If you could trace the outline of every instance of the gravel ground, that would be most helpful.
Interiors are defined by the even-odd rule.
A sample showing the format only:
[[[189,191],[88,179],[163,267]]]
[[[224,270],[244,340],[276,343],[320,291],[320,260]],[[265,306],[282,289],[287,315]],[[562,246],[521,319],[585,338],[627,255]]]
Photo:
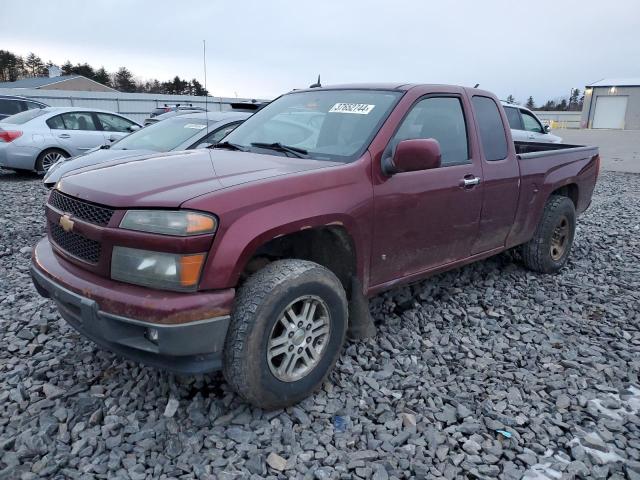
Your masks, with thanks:
[[[603,173],[591,209],[580,219],[572,258],[561,274],[548,276],[530,273],[507,254],[378,296],[370,304],[380,331],[377,340],[348,344],[334,373],[320,392],[293,408],[267,413],[243,404],[217,375],[181,378],[125,361],[83,339],[61,320],[51,302],[36,295],[28,274],[31,247],[42,234],[44,190],[36,178],[0,172],[0,478],[315,478],[531,478],[640,478],[640,306],[640,175]]]

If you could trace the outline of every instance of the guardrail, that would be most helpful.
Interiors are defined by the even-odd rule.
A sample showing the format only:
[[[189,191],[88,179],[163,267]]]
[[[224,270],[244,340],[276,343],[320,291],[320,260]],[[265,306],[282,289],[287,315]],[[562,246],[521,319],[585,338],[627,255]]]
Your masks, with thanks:
[[[74,106],[103,109],[119,113],[141,123],[147,118],[153,109],[169,104],[173,105],[177,104],[203,107],[207,106],[210,111],[222,111],[231,109],[231,103],[250,101],[254,99],[241,98],[188,96],[184,95],[168,95],[137,93],[111,92],[95,92],[13,88],[0,88],[0,95],[16,95],[34,99],[52,106]]]

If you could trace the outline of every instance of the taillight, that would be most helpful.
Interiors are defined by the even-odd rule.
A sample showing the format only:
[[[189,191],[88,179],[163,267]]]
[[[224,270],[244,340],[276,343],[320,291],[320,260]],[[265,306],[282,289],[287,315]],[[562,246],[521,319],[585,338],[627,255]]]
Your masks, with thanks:
[[[18,138],[23,135],[22,131],[8,131],[0,130],[0,141],[8,143]]]

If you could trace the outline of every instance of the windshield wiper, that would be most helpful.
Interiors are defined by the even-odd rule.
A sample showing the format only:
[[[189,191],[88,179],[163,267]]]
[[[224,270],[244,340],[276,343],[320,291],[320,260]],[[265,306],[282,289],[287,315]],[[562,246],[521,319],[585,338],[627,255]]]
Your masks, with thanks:
[[[111,148],[111,145],[107,144],[103,144],[105,145],[102,145],[98,148],[106,150]]]
[[[255,147],[269,149],[282,152],[290,153],[298,158],[304,158],[308,153],[308,151],[304,149],[296,147],[285,145],[279,142],[270,143],[260,142],[254,142],[250,144]]]
[[[247,150],[246,148],[240,145],[228,142],[229,141],[226,141],[211,145],[206,148],[212,149],[216,149],[217,148],[233,150],[241,151],[246,152]]]

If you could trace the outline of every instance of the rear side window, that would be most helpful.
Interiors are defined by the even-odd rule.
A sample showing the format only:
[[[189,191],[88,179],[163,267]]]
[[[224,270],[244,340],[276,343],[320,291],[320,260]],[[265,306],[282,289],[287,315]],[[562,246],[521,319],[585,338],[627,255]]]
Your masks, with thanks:
[[[486,160],[491,161],[501,160],[506,158],[508,152],[507,139],[501,117],[497,105],[494,100],[488,97],[478,96],[473,96],[472,102],[473,102],[480,133],[480,138]]]
[[[13,115],[22,111],[23,109],[19,100],[0,99],[0,114],[5,115]]]
[[[403,121],[391,144],[392,152],[400,141],[410,139],[427,139],[432,138],[438,141],[442,156],[442,166],[470,163],[468,151],[468,145],[466,125],[462,107],[460,100],[454,97],[430,97],[422,100],[415,104]]]
[[[65,129],[64,123],[62,119],[62,115],[58,115],[56,116],[51,118],[46,121],[47,125],[52,129]]]
[[[518,109],[511,107],[505,107],[504,109],[511,129],[522,130],[521,118]]]

